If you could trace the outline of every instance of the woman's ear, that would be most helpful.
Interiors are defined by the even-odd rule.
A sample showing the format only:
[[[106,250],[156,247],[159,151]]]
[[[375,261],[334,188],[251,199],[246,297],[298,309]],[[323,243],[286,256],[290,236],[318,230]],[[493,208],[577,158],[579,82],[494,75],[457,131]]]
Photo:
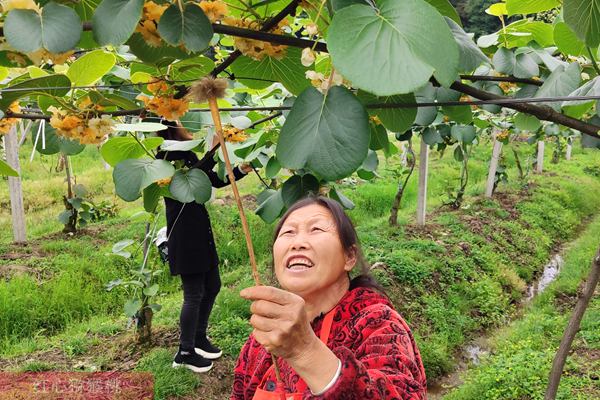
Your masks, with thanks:
[[[344,269],[348,272],[352,270],[355,265],[357,261],[358,256],[357,253],[357,246],[353,246],[346,252],[345,257],[346,260]]]

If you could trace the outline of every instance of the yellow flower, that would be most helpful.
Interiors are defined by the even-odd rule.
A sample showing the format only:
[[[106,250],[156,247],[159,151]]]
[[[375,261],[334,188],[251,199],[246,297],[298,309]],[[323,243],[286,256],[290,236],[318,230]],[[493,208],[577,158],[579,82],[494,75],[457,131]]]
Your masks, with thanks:
[[[18,119],[16,118],[11,118],[5,117],[1,119],[0,120],[0,134],[7,134],[9,133],[11,128],[17,123]],[[22,110],[17,102],[14,102],[9,106],[8,110],[9,110],[13,113],[18,113]]]
[[[24,56],[18,53],[10,51],[6,53],[7,59],[11,62],[20,66],[24,66],[27,65],[27,61]]]
[[[287,46],[281,45],[277,45],[257,40],[235,37],[234,40],[235,47],[243,54],[256,60],[261,60],[266,56],[278,59],[283,58],[286,54]],[[259,28],[257,21],[245,19],[241,19],[230,17],[226,17],[223,21],[225,24],[242,28],[258,30]],[[288,24],[286,20],[282,20],[277,27],[271,30],[272,33],[280,34],[284,33],[282,28]]]
[[[167,178],[161,179],[154,181],[156,182],[158,186],[165,187],[169,185],[172,179],[173,178],[169,177]]]
[[[74,53],[73,49],[64,53],[54,54],[56,53],[51,53],[45,49],[39,49],[34,52],[28,53],[27,52],[27,56],[34,64],[39,65],[48,62],[54,65],[60,65],[65,64]]]
[[[228,9],[227,4],[220,0],[208,1],[209,0],[204,0],[197,4],[202,10],[212,23],[220,21],[228,14]]]
[[[148,110],[168,120],[177,120],[187,112],[189,108],[189,101],[185,99],[175,99],[171,96],[156,96],[152,98],[142,95],[137,98],[142,100]]]
[[[157,4],[152,1],[149,1],[144,3],[143,9],[144,19],[151,20],[157,22],[159,21],[161,16],[168,7],[168,5],[161,5]]]
[[[382,123],[379,117],[375,115],[376,116],[371,116],[369,117],[370,121],[374,123],[376,125],[381,125]]]
[[[5,13],[13,9],[26,9],[33,10],[40,13],[40,9],[39,5],[34,2],[34,0],[3,0],[2,3],[3,12]]]
[[[93,117],[88,119],[80,115],[68,114],[67,111],[52,106],[47,109],[52,113],[50,121],[50,125],[56,129],[57,134],[74,140],[78,140],[81,144],[99,144],[111,133],[114,122],[107,114],[100,117]]]
[[[162,80],[157,80],[147,84],[147,89],[152,93],[156,95],[161,93],[166,92],[170,89],[169,88],[166,82]]]
[[[162,42],[157,30],[157,26],[155,22],[150,20],[141,20],[135,30],[140,33],[149,46],[154,47],[159,47]]]
[[[142,17],[136,28],[136,32],[139,32],[147,43],[149,45],[153,47],[159,47],[162,42],[160,36],[157,31],[157,25],[160,18],[164,12],[168,7],[168,5],[161,5],[157,4],[152,1],[144,2]]]
[[[306,67],[310,66],[315,62],[316,58],[316,56],[313,50],[309,47],[302,49],[301,63]]]
[[[100,111],[104,109],[104,107],[98,104],[93,103],[90,97],[86,96],[81,100],[79,102],[78,107],[83,110],[93,110]]]
[[[247,140],[248,136],[243,129],[241,129],[233,127],[228,127],[223,130],[223,134],[225,141],[234,143],[239,142],[243,142]]]

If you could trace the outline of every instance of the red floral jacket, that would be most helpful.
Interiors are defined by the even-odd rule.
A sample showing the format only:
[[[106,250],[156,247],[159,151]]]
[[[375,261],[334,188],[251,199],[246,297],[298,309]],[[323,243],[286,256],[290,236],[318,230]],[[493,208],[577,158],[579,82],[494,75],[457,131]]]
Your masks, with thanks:
[[[327,345],[342,362],[341,374],[334,385],[323,394],[316,396],[307,389],[302,396],[306,400],[360,400],[364,399],[383,400],[419,400],[426,399],[426,378],[419,351],[408,326],[386,297],[372,289],[359,287],[347,292],[337,305],[333,322]],[[242,349],[235,368],[234,382],[231,400],[251,400],[263,376],[272,363],[270,355],[251,335]],[[296,392],[296,384],[300,378],[284,360],[280,360],[280,368],[283,382],[288,393]],[[318,337],[324,316],[319,316],[311,324]]]

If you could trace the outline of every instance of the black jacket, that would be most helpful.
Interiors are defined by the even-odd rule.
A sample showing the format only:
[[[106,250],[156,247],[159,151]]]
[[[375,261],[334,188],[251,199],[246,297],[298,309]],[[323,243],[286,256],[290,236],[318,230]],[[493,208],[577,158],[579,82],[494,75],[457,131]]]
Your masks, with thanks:
[[[168,254],[170,271],[172,275],[185,275],[202,273],[217,266],[219,262],[213,235],[209,216],[205,206],[196,202],[184,203],[165,197],[168,244]],[[195,153],[191,151],[172,151],[170,152],[159,152],[156,157],[170,161],[182,159],[187,167],[194,167],[199,161]],[[207,155],[203,159],[199,168],[205,172],[209,178],[213,187],[220,188],[231,184],[221,180],[213,169],[216,164],[212,155]],[[234,174],[237,181],[246,175],[235,167]]]

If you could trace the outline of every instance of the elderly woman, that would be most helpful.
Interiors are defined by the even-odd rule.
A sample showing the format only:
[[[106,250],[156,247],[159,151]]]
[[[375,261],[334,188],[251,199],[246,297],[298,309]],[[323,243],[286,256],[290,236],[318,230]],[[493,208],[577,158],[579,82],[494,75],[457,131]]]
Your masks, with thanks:
[[[426,399],[426,378],[419,352],[408,326],[368,273],[368,268],[362,257],[356,232],[350,220],[338,203],[323,197],[311,197],[295,203],[284,215],[276,228],[273,247],[274,270],[282,289],[262,285],[241,290],[241,296],[252,301],[251,307],[253,332],[241,351],[235,370],[232,400],[366,399]],[[281,380],[277,379],[272,363],[272,355],[277,356]],[[363,273],[352,280],[348,275],[357,265]]]

